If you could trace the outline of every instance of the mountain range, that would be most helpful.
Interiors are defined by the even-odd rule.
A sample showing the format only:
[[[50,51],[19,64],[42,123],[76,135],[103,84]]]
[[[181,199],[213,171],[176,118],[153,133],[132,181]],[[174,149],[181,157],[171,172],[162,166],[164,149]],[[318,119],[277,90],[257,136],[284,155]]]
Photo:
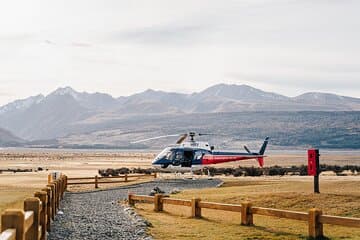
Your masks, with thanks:
[[[115,98],[108,94],[102,93],[89,93],[76,91],[70,87],[60,88],[45,96],[41,94],[12,102],[0,107],[0,145],[11,144],[18,142],[60,139],[65,137],[92,133],[102,131],[109,131],[117,129],[119,122],[131,124],[138,123],[143,130],[147,126],[141,126],[141,119],[151,116],[160,118],[167,116],[184,116],[188,114],[198,114],[244,112],[270,112],[274,111],[281,112],[288,111],[292,112],[303,111],[360,111],[360,98],[354,98],[328,93],[311,92],[294,97],[289,97],[275,93],[263,91],[247,85],[239,85],[217,84],[197,93],[187,94],[171,92],[157,91],[150,89],[143,92],[124,97]]]

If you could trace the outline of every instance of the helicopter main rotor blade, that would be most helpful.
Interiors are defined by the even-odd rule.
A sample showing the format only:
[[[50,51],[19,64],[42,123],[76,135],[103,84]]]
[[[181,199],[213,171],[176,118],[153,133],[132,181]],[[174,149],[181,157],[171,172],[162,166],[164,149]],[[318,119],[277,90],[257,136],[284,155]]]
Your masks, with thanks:
[[[221,134],[211,133],[198,133],[198,136],[230,136],[226,134]]]
[[[188,134],[184,134],[182,135],[181,136],[177,141],[176,144],[180,144],[187,138]]]
[[[181,136],[183,136],[183,134],[173,134],[171,135],[166,135],[154,137],[140,140],[131,142],[132,144],[144,142],[153,140],[158,139],[170,137]]]

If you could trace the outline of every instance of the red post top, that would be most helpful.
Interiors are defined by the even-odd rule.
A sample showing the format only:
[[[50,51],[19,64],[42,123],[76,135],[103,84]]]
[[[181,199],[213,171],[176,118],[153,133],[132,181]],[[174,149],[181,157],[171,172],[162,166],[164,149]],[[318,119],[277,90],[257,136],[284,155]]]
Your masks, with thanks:
[[[308,175],[311,176],[317,176],[319,172],[319,150],[317,149],[308,149]]]

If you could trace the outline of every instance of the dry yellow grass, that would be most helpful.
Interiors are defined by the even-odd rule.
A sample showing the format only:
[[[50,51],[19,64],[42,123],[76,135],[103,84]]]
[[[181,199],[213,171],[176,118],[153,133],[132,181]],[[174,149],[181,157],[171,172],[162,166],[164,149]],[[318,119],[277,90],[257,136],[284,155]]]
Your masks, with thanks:
[[[98,175],[98,169],[109,168],[134,167],[140,167],[144,168],[151,167],[151,161],[155,153],[98,152],[35,151],[1,150],[0,155],[0,169],[15,168],[25,169],[29,168],[34,169],[41,167],[50,171],[27,173],[0,173],[0,213],[6,208],[17,207],[21,208],[24,199],[46,185],[48,172],[55,171],[60,171],[71,177],[88,177]],[[250,199],[258,206],[281,207],[291,209],[305,210],[314,204],[322,207],[326,213],[354,216],[359,216],[359,181],[355,182],[349,178],[335,178],[321,183],[322,194],[313,198],[305,192],[311,191],[311,182],[298,178],[283,178],[279,179],[269,178],[241,178],[241,181],[229,179],[225,188],[196,191],[186,191],[178,197],[189,198],[195,195],[209,200],[222,202],[237,203],[244,199]],[[199,235],[209,239],[222,239],[226,236],[230,239],[264,239],[268,238],[275,239],[297,239],[306,235],[306,224],[287,220],[280,220],[273,218],[255,217],[256,226],[251,228],[239,226],[240,216],[232,213],[213,211],[204,211],[205,220],[194,220],[187,217],[188,209],[177,208],[170,211],[174,216],[170,214],[155,214],[149,211],[151,207],[144,205],[145,212],[155,227],[150,231],[160,239],[166,239],[174,237],[174,239],[197,239]],[[306,164],[306,153],[302,154],[280,155],[271,155],[266,160],[266,165],[281,165],[286,166]],[[330,155],[322,154],[321,163],[342,165],[347,164],[359,165],[359,156],[347,155]],[[334,234],[353,237],[356,233],[360,235],[357,230],[334,227],[325,227],[325,234],[331,229],[335,229]],[[217,165],[218,167],[245,166],[257,165],[255,160],[244,161]],[[72,191],[94,190],[92,185],[72,187]],[[118,184],[100,185],[100,189],[122,185]],[[340,186],[339,179],[344,182],[343,188],[332,185]],[[282,181],[291,183],[291,185],[283,185]],[[182,213],[184,217],[174,217]],[[284,199],[285,192],[289,199]],[[332,198],[334,204],[329,204]],[[344,201],[344,206],[338,203]],[[136,181],[148,181],[142,179]],[[160,232],[164,229],[168,232]]]
[[[33,196],[34,192],[38,191],[40,189],[28,187],[27,188],[21,187],[15,187],[1,186],[0,184],[0,193],[1,191],[0,198],[0,213],[7,209],[23,209],[23,202],[25,198]],[[0,219],[0,226],[1,224],[1,217]]]
[[[44,187],[47,182],[47,173],[54,171],[60,171],[71,177],[90,177],[98,174],[98,169],[107,168],[134,167],[150,167],[154,154],[150,153],[136,153],[80,152],[52,151],[10,150],[0,150],[0,169],[31,169],[36,170],[39,166],[49,171],[17,173],[10,173],[6,172],[0,173],[0,214],[7,208],[22,208],[23,201],[27,196],[32,196],[34,192]],[[94,185],[80,185],[69,188],[73,191],[94,190]],[[100,189],[122,185],[122,183],[116,184],[100,184]],[[135,182],[148,181],[147,179],[135,179]]]
[[[152,181],[155,177],[148,175],[150,176],[139,177],[135,177],[129,178],[128,182],[110,183],[101,183],[102,180],[99,180],[98,188],[96,190],[94,184],[76,185],[69,185],[68,187],[68,191],[71,192],[75,192],[94,191],[106,189],[117,188],[115,187],[126,186],[141,183]],[[95,180],[93,179],[91,180],[72,180],[68,182],[85,182],[89,181],[93,182]],[[109,181],[125,181],[122,179],[116,178],[112,179],[110,178],[104,180]]]
[[[176,198],[189,199],[200,196],[202,200],[226,203],[240,203],[245,200],[250,201],[256,206],[302,211],[306,212],[309,208],[316,207],[321,208],[325,214],[345,216],[360,217],[360,199],[359,178],[345,179],[323,178],[321,184],[321,194],[312,194],[312,182],[302,178],[296,179],[292,178],[252,179],[241,178],[236,180],[230,179],[220,188],[197,190],[187,190],[175,196]],[[255,215],[254,219],[255,227],[240,226],[240,213],[203,209],[202,211],[203,219],[190,219],[190,208],[169,205],[164,207],[165,213],[154,213],[152,204],[137,204],[138,212],[150,221],[154,226],[148,230],[156,239],[197,239],[201,238],[208,239],[307,239],[307,226],[305,222]],[[336,226],[324,225],[324,234],[331,239],[360,239],[360,229],[342,227]]]

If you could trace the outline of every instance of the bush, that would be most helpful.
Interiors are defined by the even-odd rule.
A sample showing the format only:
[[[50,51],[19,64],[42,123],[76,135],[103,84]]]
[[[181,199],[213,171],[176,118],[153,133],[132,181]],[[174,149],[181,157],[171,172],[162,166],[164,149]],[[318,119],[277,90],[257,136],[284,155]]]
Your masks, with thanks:
[[[252,167],[248,168],[245,168],[245,176],[259,176],[263,175],[263,170],[258,168]]]
[[[272,176],[278,175],[282,176],[286,173],[286,169],[278,166],[273,166],[275,167],[270,167],[269,171],[269,175]]]

